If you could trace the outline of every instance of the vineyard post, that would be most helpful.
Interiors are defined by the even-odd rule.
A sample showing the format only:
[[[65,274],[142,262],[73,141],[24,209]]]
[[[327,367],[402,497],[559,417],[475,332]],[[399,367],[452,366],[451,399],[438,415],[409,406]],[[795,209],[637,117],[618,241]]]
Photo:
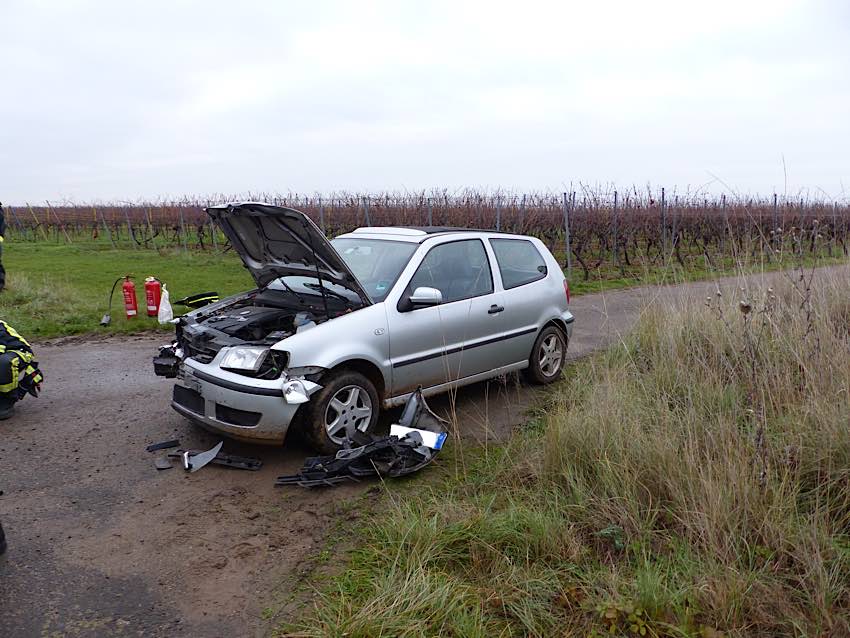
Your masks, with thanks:
[[[145,211],[152,244],[156,251],[157,247],[154,236],[154,232],[152,224],[152,220],[151,211],[150,207],[146,207]]]
[[[111,230],[107,224],[105,217],[102,211],[100,211],[100,215],[102,224],[108,235],[113,248],[117,247]],[[92,207],[93,212],[97,215],[97,209],[94,207]]]
[[[832,212],[832,227],[830,247],[830,257],[832,257],[832,253],[837,237],[837,222],[836,215],[837,203],[833,201]]]
[[[661,193],[661,213],[662,235],[662,256],[663,264],[666,265],[667,257],[667,230],[666,207],[666,197],[665,188],[662,186]]]
[[[618,194],[617,190],[614,190],[612,217],[613,231],[613,263],[615,267],[618,266],[619,259],[618,252]]]
[[[318,199],[319,215],[319,224],[323,234],[325,234],[324,210],[323,201],[321,195]]]
[[[564,218],[565,242],[567,276],[568,280],[572,278],[571,247],[570,228],[569,223],[570,201],[568,195],[565,191],[563,194],[563,212]]]
[[[60,219],[58,215],[55,210],[53,210],[49,202],[50,201],[46,201],[48,212],[48,221],[50,217],[51,210],[57,222],[57,225],[61,230],[65,237],[67,243],[73,243],[65,228],[64,223]],[[57,232],[57,242],[58,240],[58,230]]]
[[[364,214],[366,226],[371,226],[370,220],[369,207],[368,197],[364,196],[362,199],[364,210]]]
[[[188,237],[186,231],[184,220],[183,207],[179,205],[178,210],[179,214],[180,232],[181,234],[184,252],[188,252]]]
[[[727,233],[729,235],[730,243],[732,240],[731,228],[729,226],[729,222],[728,213],[726,205],[726,195],[721,193],[721,208],[723,216],[724,228],[724,232],[721,237],[722,237],[721,244],[721,252],[724,252],[725,244],[725,239]]]
[[[63,234],[66,238],[66,243],[68,243],[67,231],[64,227],[64,223],[60,219],[57,212],[53,209],[48,200],[46,204],[48,211],[48,221],[50,218],[51,211],[56,221],[57,231],[57,243],[59,240],[59,231],[61,230]]]
[[[123,208],[128,228],[129,236],[129,240],[135,250],[138,248],[137,244],[134,238],[131,221],[126,206],[123,207]]]
[[[42,226],[30,204],[27,202],[27,206],[33,218],[36,223],[36,227],[41,229],[43,238],[47,241],[48,236],[43,226]]]
[[[501,230],[501,195],[497,193],[496,200],[496,230],[499,231]]]
[[[18,232],[20,233],[21,237],[26,238],[26,233],[24,228],[22,224],[15,213],[13,207],[9,207],[8,209],[13,221],[13,225],[16,225],[18,228]]]
[[[427,213],[428,225],[430,228],[433,224],[432,223],[432,208],[431,197],[427,198]]]
[[[678,195],[674,195],[674,204],[672,212],[672,222],[670,242],[671,243],[670,252],[670,257],[672,257],[674,252],[678,250],[678,226],[679,218]]]
[[[779,228],[778,219],[778,195],[774,192],[773,199],[773,208],[772,231],[769,235],[774,241],[770,243],[775,243],[775,241],[778,237],[777,233]]]
[[[520,208],[519,217],[519,232],[522,232],[524,225],[524,221],[526,205],[526,199],[527,195],[523,194]]]

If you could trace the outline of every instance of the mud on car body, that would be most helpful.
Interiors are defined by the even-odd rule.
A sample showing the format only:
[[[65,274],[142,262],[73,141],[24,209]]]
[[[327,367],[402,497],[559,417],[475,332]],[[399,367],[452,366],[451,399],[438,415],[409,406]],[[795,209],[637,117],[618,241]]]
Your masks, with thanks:
[[[295,210],[258,203],[243,203],[207,208],[254,277],[258,288],[191,312],[177,320],[175,343],[162,349],[154,361],[157,374],[176,379],[171,407],[210,430],[253,442],[282,443],[291,424],[298,423],[316,449],[329,452],[339,448],[348,433],[371,431],[382,408],[400,405],[421,385],[426,396],[516,370],[525,370],[532,382],[553,382],[561,373],[573,319],[568,309],[568,288],[558,264],[540,240],[531,237],[465,229],[427,228],[362,228],[329,241],[307,216]]]

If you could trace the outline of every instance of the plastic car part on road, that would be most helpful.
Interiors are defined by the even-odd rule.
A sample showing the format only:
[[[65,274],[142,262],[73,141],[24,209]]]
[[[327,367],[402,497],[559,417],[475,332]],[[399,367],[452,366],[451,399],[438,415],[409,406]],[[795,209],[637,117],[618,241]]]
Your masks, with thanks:
[[[396,428],[395,432],[402,434],[382,437],[356,432],[347,439],[345,447],[333,456],[313,457],[306,459],[298,474],[279,477],[276,482],[277,486],[296,485],[303,487],[327,487],[346,481],[356,481],[363,477],[376,476],[398,477],[414,473],[430,463],[441,448],[446,436],[445,427],[447,423],[429,409],[419,388],[407,401],[400,420],[401,429]]]

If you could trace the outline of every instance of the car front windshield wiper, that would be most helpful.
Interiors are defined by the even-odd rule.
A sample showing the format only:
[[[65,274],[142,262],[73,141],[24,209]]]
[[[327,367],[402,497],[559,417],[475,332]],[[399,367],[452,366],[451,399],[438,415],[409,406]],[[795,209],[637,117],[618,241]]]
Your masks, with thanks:
[[[301,285],[312,290],[315,290],[344,301],[346,304],[350,305],[353,301],[344,295],[343,295],[318,284],[306,282]]]
[[[306,301],[301,294],[300,294],[285,282],[284,277],[280,277],[276,280],[284,287],[284,289],[288,292],[295,296],[299,303],[306,305]]]

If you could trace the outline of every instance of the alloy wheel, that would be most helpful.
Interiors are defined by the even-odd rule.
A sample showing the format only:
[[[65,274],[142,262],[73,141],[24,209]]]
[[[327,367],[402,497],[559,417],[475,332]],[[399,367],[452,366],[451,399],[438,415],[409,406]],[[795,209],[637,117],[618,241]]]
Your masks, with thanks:
[[[562,341],[557,334],[551,334],[541,342],[538,354],[538,362],[540,370],[547,377],[552,377],[559,371],[564,354],[564,350]]]
[[[368,391],[356,385],[348,385],[338,390],[333,396],[329,402],[325,412],[325,426],[328,436],[334,443],[341,445],[346,437],[347,433],[357,430],[362,432],[367,429],[371,421],[373,406]]]

